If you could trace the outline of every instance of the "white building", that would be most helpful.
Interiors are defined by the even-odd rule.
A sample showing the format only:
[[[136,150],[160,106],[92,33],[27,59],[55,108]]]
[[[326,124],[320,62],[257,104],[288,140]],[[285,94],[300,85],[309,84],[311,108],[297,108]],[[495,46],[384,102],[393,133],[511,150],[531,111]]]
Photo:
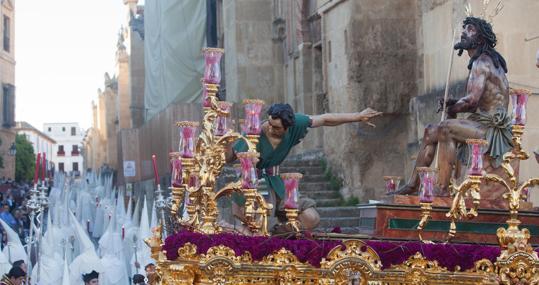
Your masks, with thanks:
[[[55,171],[61,171],[77,175],[82,172],[83,161],[83,157],[80,151],[82,148],[82,142],[84,137],[84,133],[77,123],[45,123],[44,125],[43,132],[53,138],[57,142],[54,146],[53,152],[51,160],[55,165]]]
[[[40,131],[27,122],[21,121],[23,122],[16,122],[15,131],[19,134],[25,135],[26,139],[33,145],[34,153],[45,153],[47,164],[47,170],[50,170],[54,167],[51,159],[53,155],[53,151],[56,141],[46,134]]]

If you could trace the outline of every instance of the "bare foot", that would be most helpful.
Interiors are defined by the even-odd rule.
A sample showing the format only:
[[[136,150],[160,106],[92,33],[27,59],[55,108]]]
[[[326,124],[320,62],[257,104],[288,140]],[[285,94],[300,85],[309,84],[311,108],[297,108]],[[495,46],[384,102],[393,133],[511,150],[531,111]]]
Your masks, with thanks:
[[[404,195],[417,194],[417,190],[418,191],[417,187],[413,185],[405,184],[397,190],[386,195]]]
[[[222,220],[218,222],[218,225],[226,232],[234,232],[243,235],[249,236],[253,236],[253,234],[249,229],[249,228],[244,225],[240,222],[234,224],[234,225],[227,222],[223,220]]]
[[[291,235],[296,233],[293,227],[290,225],[286,223],[282,223],[275,225],[275,226],[271,231],[272,236],[273,235],[282,236]]]

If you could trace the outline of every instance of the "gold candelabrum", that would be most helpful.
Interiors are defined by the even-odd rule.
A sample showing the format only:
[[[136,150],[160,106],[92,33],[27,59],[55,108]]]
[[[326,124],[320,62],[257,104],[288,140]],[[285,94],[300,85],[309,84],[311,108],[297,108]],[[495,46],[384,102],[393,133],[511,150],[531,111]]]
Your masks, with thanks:
[[[520,229],[518,215],[521,200],[528,196],[524,194],[530,187],[539,186],[539,178],[532,178],[520,184],[513,168],[511,162],[517,160],[523,161],[529,159],[529,154],[524,151],[521,144],[521,139],[524,132],[526,115],[525,111],[526,103],[531,91],[520,89],[511,89],[510,92],[512,100],[513,110],[512,134],[513,150],[504,154],[501,166],[507,178],[505,179],[498,175],[489,173],[484,173],[482,160],[483,148],[487,146],[487,142],[483,140],[471,139],[466,141],[471,153],[468,174],[465,180],[458,185],[452,181],[449,188],[453,196],[451,208],[446,214],[451,220],[448,238],[453,238],[456,233],[456,221],[465,218],[475,218],[478,214],[478,208],[481,200],[480,189],[483,182],[493,182],[502,186],[506,191],[502,197],[508,201],[509,213],[508,225],[507,229],[502,227],[497,230],[498,241],[503,250],[502,257],[516,251],[524,251],[535,254],[529,244],[530,232],[527,228]],[[430,216],[432,202],[422,205],[422,212],[419,230],[420,235]],[[471,197],[472,205],[468,210],[466,206],[467,197]]]
[[[285,202],[284,200],[286,219],[287,217],[287,225],[291,227],[296,234],[300,234],[300,222],[298,219],[299,212],[298,207],[298,187],[299,181],[304,175],[300,173],[282,173],[281,176],[285,185],[286,196]]]
[[[258,158],[257,146],[259,134],[249,134],[243,135],[227,127],[224,131],[216,128],[217,120],[224,119],[230,116],[230,103],[221,101],[217,97],[220,78],[219,69],[219,62],[224,50],[216,48],[205,48],[204,52],[206,63],[203,85],[203,118],[201,123],[189,121],[183,121],[175,123],[180,130],[180,151],[168,154],[172,165],[171,205],[172,223],[177,226],[187,227],[199,232],[207,234],[214,234],[223,230],[217,223],[219,212],[217,204],[219,198],[237,193],[243,195],[246,200],[246,207],[244,224],[254,233],[267,235],[267,217],[272,205],[265,202],[263,196],[254,189],[244,187],[242,181],[232,182],[216,192],[216,179],[220,174],[226,162],[226,152],[236,140],[244,140],[248,149],[247,154]],[[242,101],[245,104],[264,105],[262,100],[251,99]],[[199,124],[201,129],[196,142],[191,138]],[[256,121],[260,125],[258,117]]]
[[[448,240],[452,239],[456,234],[456,221],[465,218],[471,219],[477,217],[479,204],[481,199],[480,192],[480,187],[483,176],[481,171],[483,167],[477,167],[477,172],[469,173],[465,180],[458,185],[453,182],[449,184],[449,191],[454,195],[450,210],[445,216],[451,219],[449,232],[448,233]],[[466,142],[470,148],[479,147],[485,147],[489,144],[486,140],[478,139],[468,139]],[[466,197],[472,197],[472,205],[470,209],[466,209]],[[477,155],[482,156],[482,150]],[[476,159],[482,159],[471,154]]]
[[[429,243],[431,242],[423,239],[422,235],[423,231],[429,220],[431,218],[430,213],[432,209],[432,204],[434,195],[434,191],[435,177],[436,170],[426,167],[418,167],[417,171],[421,178],[420,193],[420,203],[422,214],[421,219],[417,227],[419,239],[424,242]]]

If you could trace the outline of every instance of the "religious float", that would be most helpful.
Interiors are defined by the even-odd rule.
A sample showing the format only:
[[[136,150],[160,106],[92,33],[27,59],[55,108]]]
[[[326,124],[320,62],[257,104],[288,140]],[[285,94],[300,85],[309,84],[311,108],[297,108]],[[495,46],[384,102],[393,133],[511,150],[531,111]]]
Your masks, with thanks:
[[[177,123],[180,136],[179,151],[169,155],[172,170],[170,195],[167,199],[158,182],[156,202],[161,224],[153,230],[153,236],[146,241],[157,264],[157,274],[150,279],[152,284],[537,284],[539,280],[539,258],[532,245],[530,230],[520,225],[519,214],[523,199],[529,188],[539,185],[539,177],[519,184],[514,168],[515,162],[528,159],[529,155],[520,147],[526,119],[527,90],[511,90],[513,109],[513,151],[503,155],[502,173],[488,173],[483,166],[482,148],[487,144],[482,140],[469,140],[469,161],[466,177],[459,183],[451,183],[452,196],[446,199],[446,208],[439,205],[432,192],[436,176],[435,169],[419,168],[421,180],[420,195],[416,200],[408,198],[408,204],[393,201],[392,205],[370,206],[378,209],[375,219],[393,218],[403,220],[410,217],[413,230],[399,231],[391,226],[394,221],[376,222],[376,227],[370,234],[371,239],[355,239],[351,237],[323,238],[302,235],[299,230],[297,205],[298,187],[301,175],[297,173],[281,173],[286,189],[285,205],[288,222],[297,234],[293,240],[269,236],[267,225],[268,215],[273,206],[257,191],[257,173],[255,167],[258,155],[256,147],[261,129],[260,115],[264,102],[257,100],[244,100],[245,117],[240,133],[231,130],[229,119],[231,103],[219,101],[217,96],[220,80],[220,59],[224,51],[216,48],[206,48],[204,52],[206,65],[203,81],[203,118],[202,123],[183,121]],[[497,183],[505,192],[500,196],[506,199],[505,210],[497,209],[495,214],[506,219],[506,225],[496,223],[495,240],[499,245],[455,243],[449,241],[459,236],[460,220],[492,215],[492,210],[482,209],[482,188],[488,183]],[[218,222],[219,209],[217,199],[240,192],[245,198],[245,219],[242,223],[255,235],[246,236],[235,233],[225,232]],[[245,140],[249,151],[237,154],[241,164],[239,181],[230,183],[220,189],[216,189],[216,180],[225,165],[225,147],[236,140]],[[429,230],[429,225],[441,222],[447,223],[448,234],[443,236]],[[396,189],[399,177],[387,176],[385,180],[389,191]],[[537,226],[536,214],[526,213],[523,219]],[[391,231],[402,237],[397,242]],[[478,240],[472,236],[469,240]]]

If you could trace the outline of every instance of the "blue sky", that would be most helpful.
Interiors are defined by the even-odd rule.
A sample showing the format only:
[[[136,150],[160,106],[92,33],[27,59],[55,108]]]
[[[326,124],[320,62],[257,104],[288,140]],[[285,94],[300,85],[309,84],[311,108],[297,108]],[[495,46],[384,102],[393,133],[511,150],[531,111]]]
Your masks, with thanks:
[[[16,121],[26,121],[41,130],[44,123],[57,122],[79,122],[84,129],[91,127],[91,101],[97,98],[97,89],[103,87],[105,71],[114,74],[115,55],[117,36],[120,26],[126,23],[127,15],[127,7],[123,5],[123,0],[65,0],[43,1],[17,0],[15,10],[16,106]]]

